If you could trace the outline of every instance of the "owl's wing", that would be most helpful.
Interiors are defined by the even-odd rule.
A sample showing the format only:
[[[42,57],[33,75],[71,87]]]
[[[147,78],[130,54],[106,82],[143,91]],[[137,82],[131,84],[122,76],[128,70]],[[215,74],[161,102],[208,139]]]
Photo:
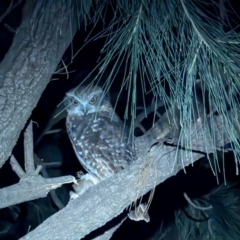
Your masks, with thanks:
[[[103,118],[103,125],[105,125],[103,131],[101,131],[99,138],[105,140],[106,145],[111,149],[113,149],[116,154],[115,159],[122,160],[124,159],[128,164],[132,162],[133,160],[133,152],[134,146],[133,148],[133,143],[129,137],[129,133],[128,129],[124,128],[122,122],[109,121],[109,120]]]
[[[97,124],[92,126],[92,130],[96,133],[95,137],[95,147],[92,152],[94,157],[96,161],[101,162],[108,168],[111,173],[115,173],[121,170],[130,164],[133,160],[132,154],[133,152],[131,144],[128,143],[128,133],[123,128],[121,122],[111,121],[109,118],[101,116],[98,120]]]
[[[90,118],[78,119],[72,119],[71,123],[68,124],[68,133],[73,145],[76,154],[79,160],[88,173],[90,173],[99,179],[102,180],[118,172],[130,164],[133,160],[132,154],[133,152],[131,143],[128,143],[128,132],[124,130],[121,120],[113,121],[108,117],[103,116],[99,116],[95,118],[89,117]]]

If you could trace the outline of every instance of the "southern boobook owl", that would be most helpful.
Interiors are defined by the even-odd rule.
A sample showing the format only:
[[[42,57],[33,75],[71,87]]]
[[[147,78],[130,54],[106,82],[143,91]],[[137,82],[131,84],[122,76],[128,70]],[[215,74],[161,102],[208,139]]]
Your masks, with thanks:
[[[136,154],[133,143],[133,138],[129,137],[129,132],[124,128],[124,124],[115,112],[108,98],[104,92],[100,87],[94,86],[96,87],[79,87],[66,93],[66,97],[65,101],[67,113],[66,124],[67,131],[77,158],[88,173],[82,176],[78,185],[73,185],[75,192],[70,194],[72,194],[71,198],[75,198],[82,194],[90,187],[120,171],[133,162],[136,158]],[[146,211],[147,206],[144,204],[140,204],[137,208],[128,214],[129,218],[136,221],[143,220],[149,222],[150,218]]]
[[[102,89],[97,86],[92,87],[79,87],[66,93],[66,99],[65,101],[67,112],[66,126],[68,134],[77,157],[80,162],[86,171],[98,182],[107,178],[129,165],[134,159],[135,154],[133,148],[132,142],[129,142],[129,136],[127,131],[123,127],[123,123],[114,110],[108,98]]]

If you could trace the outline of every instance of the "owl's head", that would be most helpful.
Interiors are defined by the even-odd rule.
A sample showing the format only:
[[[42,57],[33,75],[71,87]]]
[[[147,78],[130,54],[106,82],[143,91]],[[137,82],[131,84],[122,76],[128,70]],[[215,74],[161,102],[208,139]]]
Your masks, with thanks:
[[[65,104],[68,114],[72,114],[85,115],[93,113],[97,113],[103,111],[108,111],[113,108],[108,100],[108,97],[100,87],[96,86],[91,87],[87,86],[83,86],[85,87],[79,87],[76,89],[71,90],[68,92],[66,94]]]

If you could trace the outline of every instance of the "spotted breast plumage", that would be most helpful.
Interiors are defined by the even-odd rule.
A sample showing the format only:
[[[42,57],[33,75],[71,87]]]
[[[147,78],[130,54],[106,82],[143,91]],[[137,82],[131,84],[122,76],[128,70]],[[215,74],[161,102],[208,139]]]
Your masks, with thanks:
[[[100,87],[96,86],[92,87],[87,87],[79,87],[66,93],[66,97],[65,102],[67,111],[66,126],[68,134],[77,157],[86,171],[99,181],[103,180],[111,176],[127,166],[136,159],[132,140],[129,142],[129,134],[120,118],[116,114],[108,98]]]

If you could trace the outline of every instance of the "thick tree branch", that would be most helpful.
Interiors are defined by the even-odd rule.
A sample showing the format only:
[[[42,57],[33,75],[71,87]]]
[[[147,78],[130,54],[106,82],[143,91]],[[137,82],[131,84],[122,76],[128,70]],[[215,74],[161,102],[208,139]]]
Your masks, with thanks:
[[[78,198],[70,202],[64,209],[52,216],[37,228],[21,239],[43,239],[47,240],[54,239],[80,239],[94,230],[100,227],[118,215],[136,199],[149,191],[157,185],[178,172],[182,168],[182,164],[180,158],[182,150],[178,150],[181,151],[175,165],[174,160],[176,152],[176,148],[162,145],[161,148],[159,145],[153,147],[149,153],[143,159],[139,159],[133,165],[121,172],[91,188]],[[200,158],[201,154],[186,152],[184,154],[185,158],[182,162],[185,166]],[[65,228],[61,226],[69,226]]]
[[[20,132],[23,128],[33,109],[36,105],[43,91],[48,83],[60,60],[64,52],[72,40],[72,34],[75,34],[76,27],[69,24],[77,21],[70,20],[74,15],[74,7],[71,5],[73,1],[64,0],[62,1],[42,1],[35,0],[31,1],[26,1],[23,12],[23,18],[22,23],[15,36],[11,47],[0,65],[0,168],[9,156],[19,136]]]
[[[21,239],[80,239],[94,230],[100,227],[118,215],[135,200],[149,191],[159,184],[177,173],[178,171],[202,157],[204,155],[187,150],[182,150],[175,147],[159,144],[153,146],[149,152],[142,156],[130,167],[106,180],[89,189],[82,195],[78,198],[70,202],[64,209],[52,216],[37,228]],[[191,128],[186,138],[193,142],[198,142],[198,147],[205,149],[204,138],[199,138],[198,134],[199,127],[197,122],[195,127]],[[214,118],[216,129],[213,131],[221,137],[224,122],[221,116],[215,116]],[[221,142],[218,142],[218,145],[229,143],[229,138],[223,138]],[[207,152],[216,151],[216,148],[209,147]],[[68,226],[66,229],[61,226]],[[146,147],[145,151],[150,148]]]
[[[166,113],[155,123],[154,127],[149,130],[146,135],[136,140],[137,148],[142,155],[144,148],[143,150],[142,146],[145,140],[151,145],[156,141],[156,139],[160,142],[164,141],[165,142],[180,146],[185,147],[194,151],[199,151],[207,153],[211,153],[220,150],[227,151],[230,149],[223,149],[223,146],[231,142],[231,138],[230,134],[228,130],[229,125],[229,121],[231,121],[232,128],[234,128],[236,135],[240,135],[239,129],[240,109],[237,110],[237,117],[234,111],[228,111],[227,115],[228,117],[228,121],[226,121],[225,117],[221,115],[215,115],[207,117],[205,122],[200,121],[196,121],[192,126],[183,133],[185,137],[181,143],[178,138],[172,139],[168,137],[174,129],[175,125],[173,122],[169,122],[169,118],[167,115],[171,113]]]

